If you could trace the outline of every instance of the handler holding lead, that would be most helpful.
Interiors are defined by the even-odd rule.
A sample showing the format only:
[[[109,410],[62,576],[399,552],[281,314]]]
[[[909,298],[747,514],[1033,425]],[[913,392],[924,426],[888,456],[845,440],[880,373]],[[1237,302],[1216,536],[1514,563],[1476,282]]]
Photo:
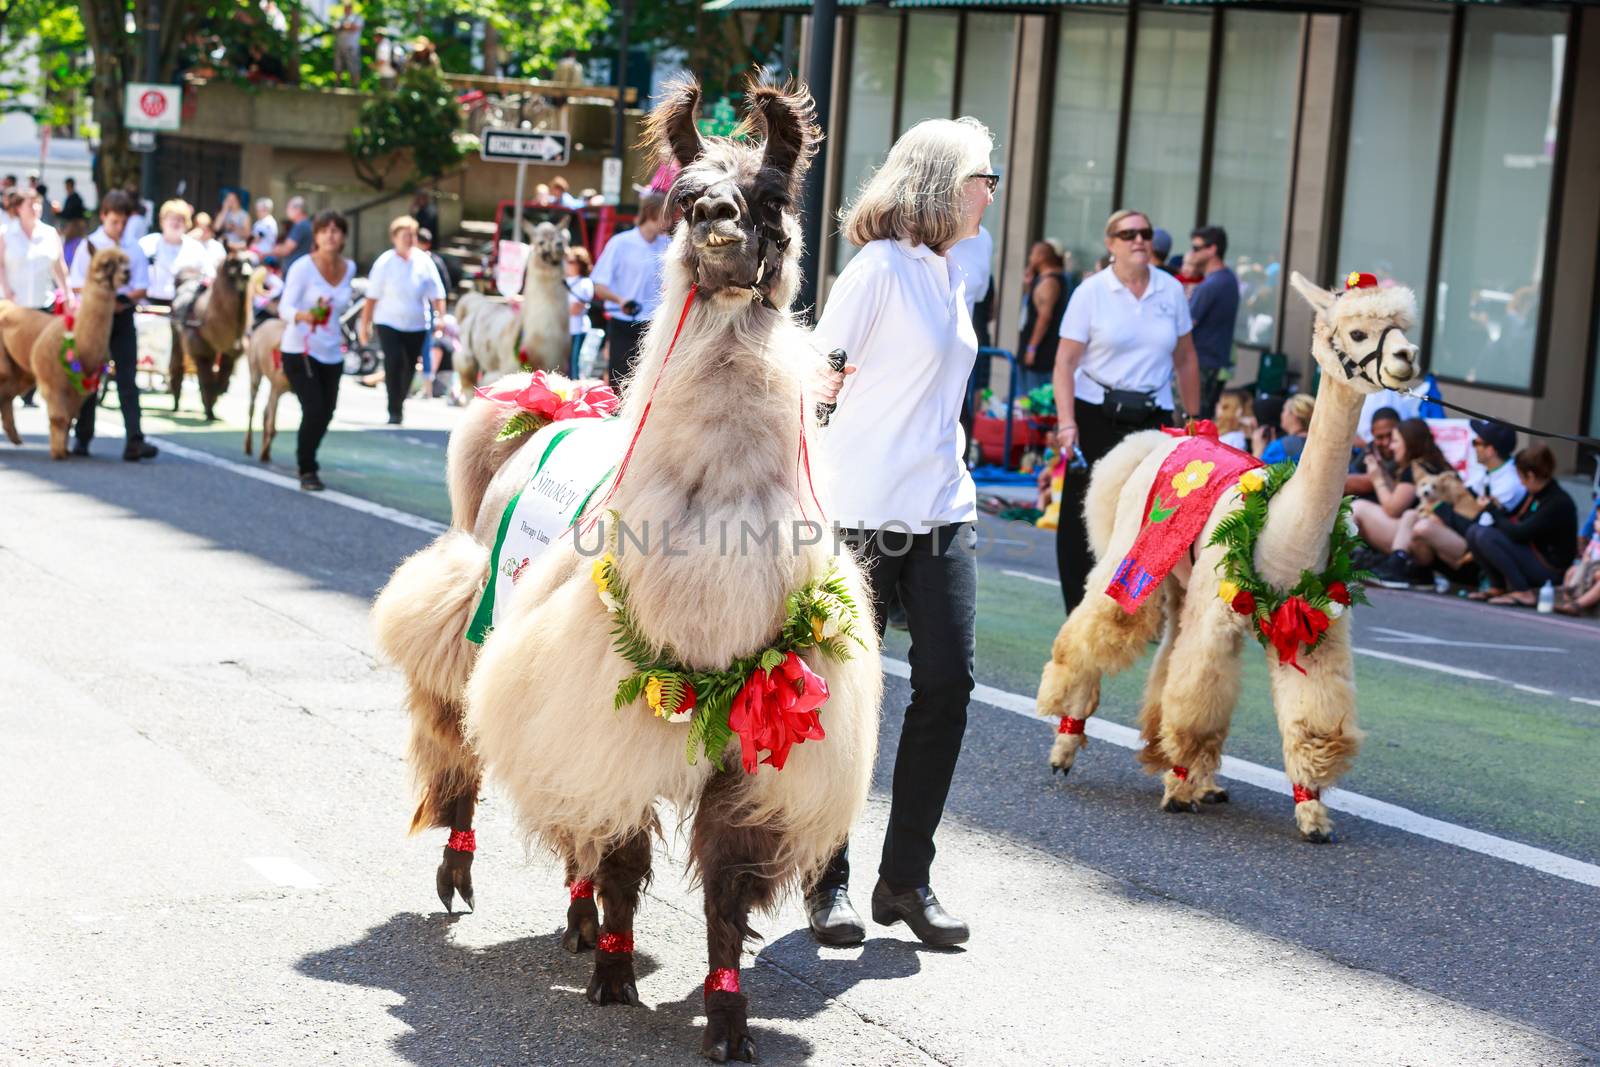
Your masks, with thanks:
[[[976,566],[973,551],[977,492],[963,460],[962,400],[979,348],[965,302],[963,277],[946,255],[958,241],[973,236],[999,182],[990,165],[992,139],[982,123],[966,118],[922,121],[902,136],[844,216],[844,234],[861,250],[836,281],[814,335],[819,350],[844,349],[854,372],[843,387],[820,449],[823,464],[832,466],[835,518],[858,553],[871,587],[880,636],[890,599],[897,595],[906,610],[910,638],[911,700],[905,711],[894,774],[891,811],[872,903],[872,918],[883,925],[904,921],[923,942],[944,947],[968,940],[968,925],[944,911],[929,885],[934,842],[963,738],[974,675]],[[848,899],[848,847],[840,849],[807,897],[811,931],[824,944],[859,944],[867,931]]]

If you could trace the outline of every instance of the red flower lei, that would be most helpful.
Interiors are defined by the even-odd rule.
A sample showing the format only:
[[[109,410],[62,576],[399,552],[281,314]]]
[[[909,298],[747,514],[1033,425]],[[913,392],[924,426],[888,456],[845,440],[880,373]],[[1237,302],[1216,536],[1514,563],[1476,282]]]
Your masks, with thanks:
[[[793,651],[789,651],[780,665],[770,671],[756,668],[734,699],[729,712],[729,727],[740,737],[742,762],[746,773],[755,773],[759,761],[782,770],[792,745],[825,738],[817,712],[829,696],[826,681],[810,669]],[[761,750],[769,751],[766,757],[758,759]]]

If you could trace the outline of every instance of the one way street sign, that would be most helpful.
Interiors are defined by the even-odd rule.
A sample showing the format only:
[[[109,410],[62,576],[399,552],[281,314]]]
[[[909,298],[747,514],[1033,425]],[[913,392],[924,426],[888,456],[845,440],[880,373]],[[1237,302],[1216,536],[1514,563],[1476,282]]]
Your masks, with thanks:
[[[526,163],[553,166],[567,166],[570,161],[570,136],[564,132],[505,128],[483,130],[480,155],[484,161]]]

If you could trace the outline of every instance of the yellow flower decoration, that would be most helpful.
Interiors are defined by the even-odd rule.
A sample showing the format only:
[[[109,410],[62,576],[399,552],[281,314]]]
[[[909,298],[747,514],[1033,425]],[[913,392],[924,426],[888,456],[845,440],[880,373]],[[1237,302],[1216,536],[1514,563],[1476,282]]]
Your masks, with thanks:
[[[1352,271],[1347,275],[1346,284],[1346,288],[1356,287],[1360,281],[1360,272]]]
[[[645,694],[647,703],[657,717],[665,717],[669,714],[663,706],[662,699],[662,684],[659,678],[653,676],[646,681]]]
[[[602,557],[595,561],[591,570],[591,577],[598,590],[602,593],[610,592],[607,575],[609,566],[615,562],[611,553],[607,553]]]
[[[834,619],[825,619],[819,614],[814,614],[811,619],[812,633],[815,641],[820,644],[823,640],[836,636],[838,632],[838,622]]]
[[[1253,469],[1243,473],[1240,477],[1238,485],[1241,493],[1248,494],[1260,491],[1265,487],[1266,481],[1265,475],[1258,469]]]
[[[1175,476],[1171,483],[1180,499],[1206,485],[1215,466],[1213,462],[1198,460],[1191,460],[1184,470]]]
[[[1240,590],[1237,584],[1227,580],[1222,580],[1218,586],[1218,595],[1221,600],[1231,605],[1234,599],[1238,594]]]

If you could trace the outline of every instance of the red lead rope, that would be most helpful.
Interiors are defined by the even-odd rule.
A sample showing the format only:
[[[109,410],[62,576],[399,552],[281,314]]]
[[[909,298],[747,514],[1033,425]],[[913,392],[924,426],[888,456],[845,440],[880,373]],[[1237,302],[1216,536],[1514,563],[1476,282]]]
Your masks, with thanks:
[[[613,481],[605,496],[582,532],[587,533],[612,497],[623,478],[650,412],[656,390],[663,376],[668,362],[684,327],[689,312],[698,292],[698,284],[691,284],[672,338],[660,368],[653,382],[643,412]]]

